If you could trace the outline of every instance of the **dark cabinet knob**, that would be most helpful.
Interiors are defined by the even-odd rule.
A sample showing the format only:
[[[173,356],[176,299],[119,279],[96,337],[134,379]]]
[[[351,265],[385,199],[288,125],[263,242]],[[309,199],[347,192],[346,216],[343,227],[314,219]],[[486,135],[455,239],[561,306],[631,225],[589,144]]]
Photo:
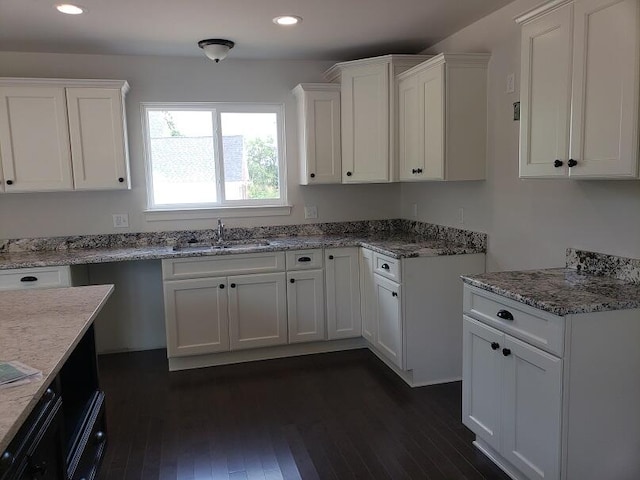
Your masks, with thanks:
[[[295,279],[293,278],[291,278],[290,281],[291,284],[295,283]]]
[[[576,161],[577,160],[572,159],[568,160],[568,162],[567,162],[569,167],[574,167],[576,166],[578,162]]]
[[[311,173],[310,176],[311,178],[315,178],[315,173]]]
[[[34,276],[25,276],[20,279],[21,282],[29,283],[30,282],[34,282],[38,281],[38,278]]]
[[[502,349],[503,356],[508,357],[510,354],[511,356],[511,350],[507,348],[503,348],[503,351]]]
[[[385,263],[381,265],[381,268],[385,270],[390,270],[390,266],[387,264]]]
[[[564,163],[562,160],[556,159],[554,162],[554,167],[557,168],[562,167]]]
[[[55,397],[55,391],[52,389],[48,387],[43,395],[43,398],[50,400]]]
[[[0,472],[4,472],[6,470],[12,465],[15,459],[14,455],[10,452],[9,451],[5,451],[0,457]]]
[[[236,288],[236,284],[235,283],[231,283],[230,286],[230,288]]]
[[[118,180],[118,182],[122,183],[124,182],[124,178],[123,177],[119,177]]]
[[[224,289],[225,287],[225,285],[224,284],[220,284],[219,287],[220,289]]]
[[[347,170],[346,175],[350,177],[351,175],[352,177],[352,172],[348,171]]]
[[[329,260],[333,260],[334,258],[334,256],[333,255],[329,255],[328,258]]]
[[[311,258],[306,256],[304,257],[300,257],[296,260],[299,262],[304,262],[302,263],[310,262],[311,260]]]
[[[491,345],[492,350],[498,350],[500,347],[499,343],[495,342],[492,342]]]
[[[420,174],[424,171],[420,168],[419,168],[415,170],[417,171],[416,172],[419,174]]]
[[[392,292],[392,296],[395,297],[399,296],[398,295],[398,293],[396,292]]]
[[[513,321],[514,319],[513,315],[509,311],[505,310],[500,310],[497,312],[497,316],[502,319],[505,320]]]
[[[416,174],[417,172],[417,170],[416,169],[412,169],[412,174]]]
[[[97,431],[94,436],[94,440],[96,444],[99,444],[104,442],[106,438],[106,433],[102,431]]]
[[[13,181],[11,180],[6,180],[6,184],[8,185],[12,185],[13,183]]]

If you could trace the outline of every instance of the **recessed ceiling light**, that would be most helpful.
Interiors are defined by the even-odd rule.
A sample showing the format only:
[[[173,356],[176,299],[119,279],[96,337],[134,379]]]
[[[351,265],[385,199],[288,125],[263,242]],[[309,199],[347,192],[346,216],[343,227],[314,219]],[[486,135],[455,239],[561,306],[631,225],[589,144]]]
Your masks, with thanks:
[[[83,13],[87,10],[85,8],[72,4],[59,4],[55,6],[58,11],[65,14],[74,15],[78,15]]]
[[[279,25],[286,26],[294,25],[300,23],[302,20],[302,18],[298,16],[286,15],[282,16],[274,17],[273,22]]]

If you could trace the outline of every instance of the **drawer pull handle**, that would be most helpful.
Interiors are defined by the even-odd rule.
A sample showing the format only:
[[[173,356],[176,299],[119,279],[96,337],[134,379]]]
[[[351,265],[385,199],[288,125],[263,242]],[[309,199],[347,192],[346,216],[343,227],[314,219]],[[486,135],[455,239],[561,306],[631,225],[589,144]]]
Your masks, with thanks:
[[[305,256],[303,257],[298,258],[298,262],[310,262],[312,258]]]
[[[497,312],[497,316],[502,319],[505,320],[513,321],[514,319],[513,315],[507,310],[500,310]]]
[[[500,347],[499,343],[495,342],[492,342],[491,344],[491,348],[494,350],[498,350]]]
[[[21,282],[34,282],[38,281],[38,278],[34,276],[25,276],[20,279]]]
[[[104,442],[106,438],[106,436],[105,432],[101,431],[97,431],[94,437],[94,439],[96,444],[100,444]]]
[[[381,268],[385,270],[390,270],[390,266],[386,263],[385,263],[381,265]]]
[[[511,350],[507,348],[505,348],[502,350],[503,356],[508,357],[510,354],[511,356]]]
[[[395,297],[399,296],[398,295],[398,293],[396,292],[392,292],[392,296]]]
[[[329,260],[333,260],[334,258],[334,256],[333,255],[329,255],[328,258]]]

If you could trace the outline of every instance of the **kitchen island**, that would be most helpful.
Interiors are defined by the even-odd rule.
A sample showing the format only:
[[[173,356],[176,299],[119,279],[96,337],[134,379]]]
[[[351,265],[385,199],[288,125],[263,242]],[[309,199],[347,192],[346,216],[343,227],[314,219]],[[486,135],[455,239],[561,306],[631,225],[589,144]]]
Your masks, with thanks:
[[[89,435],[95,427],[103,423],[104,395],[98,389],[93,329],[94,321],[115,288],[111,285],[98,285],[84,287],[41,290],[0,292],[0,356],[3,361],[17,360],[42,371],[42,378],[26,384],[0,390],[0,479],[20,478],[21,472],[32,470],[55,472],[65,476],[60,478],[80,478],[85,465],[94,464],[98,459],[97,450],[87,444]],[[41,441],[49,442],[50,449],[45,452],[37,444]],[[82,455],[86,450],[91,450],[89,459]],[[99,437],[104,440],[104,432],[100,431]],[[45,478],[59,478],[55,474]]]

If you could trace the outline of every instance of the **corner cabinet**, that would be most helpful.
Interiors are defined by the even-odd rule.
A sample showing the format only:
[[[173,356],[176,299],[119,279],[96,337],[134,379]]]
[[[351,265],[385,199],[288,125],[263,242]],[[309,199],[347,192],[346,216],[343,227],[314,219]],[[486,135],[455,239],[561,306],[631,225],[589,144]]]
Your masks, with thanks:
[[[600,178],[638,178],[638,121],[639,105],[640,5],[638,0],[585,0],[561,1],[555,0],[524,14],[516,20],[522,25],[521,68],[520,177],[545,177]]]
[[[124,97],[129,87],[126,81],[0,78],[0,150],[3,186],[6,193],[82,190],[130,189],[128,153],[124,107]]]
[[[471,286],[464,285],[462,422],[477,435],[474,444],[513,478],[519,480],[568,480],[631,479],[640,478],[640,417],[637,406],[640,401],[640,381],[637,377],[640,361],[637,340],[640,336],[639,310],[622,310],[557,316]]]
[[[441,54],[406,71],[398,76],[398,115],[399,123],[398,148],[400,181],[452,180],[480,180],[485,178],[487,124],[487,67],[490,54]]]
[[[300,162],[300,185],[341,183],[342,179],[340,116],[340,85],[328,83],[324,84],[320,83],[310,84],[300,84],[293,90],[298,106],[298,135]]]
[[[383,183],[398,181],[397,152],[397,89],[395,79],[396,75],[429,58],[429,56],[407,55],[389,55],[336,64],[324,74],[328,81],[341,83],[342,176],[342,183]]]
[[[327,331],[329,340],[354,337],[360,337],[362,333],[362,325],[360,299],[360,280],[359,247],[346,247],[344,248],[325,248],[326,279]]]

